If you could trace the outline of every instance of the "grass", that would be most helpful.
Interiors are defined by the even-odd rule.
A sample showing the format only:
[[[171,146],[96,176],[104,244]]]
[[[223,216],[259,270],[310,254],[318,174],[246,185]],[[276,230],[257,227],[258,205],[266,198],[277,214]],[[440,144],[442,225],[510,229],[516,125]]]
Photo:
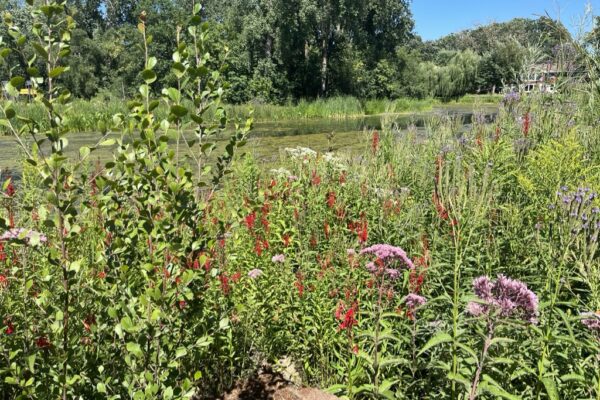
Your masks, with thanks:
[[[404,98],[392,100],[384,99],[377,99],[361,101],[353,97],[333,97],[325,99],[307,100],[301,100],[295,104],[282,105],[260,104],[226,105],[226,109],[232,119],[243,118],[252,110],[254,119],[258,122],[279,121],[289,121],[311,119],[341,119],[383,114],[392,114],[427,111],[435,107],[442,107],[454,104],[472,105],[477,104],[498,104],[499,96],[484,96],[468,95],[456,101],[445,103],[433,98],[421,99],[414,99]],[[112,116],[116,114],[128,115],[127,103],[122,100],[105,96],[101,96],[90,100],[78,99],[72,102],[69,111],[65,113],[66,122],[74,132],[101,132],[110,127],[112,123]],[[23,102],[16,102],[15,107],[18,114],[33,121],[44,121],[44,110],[40,105]],[[168,118],[168,110],[161,104],[154,110],[158,119]],[[6,127],[0,126],[0,133],[7,133]]]

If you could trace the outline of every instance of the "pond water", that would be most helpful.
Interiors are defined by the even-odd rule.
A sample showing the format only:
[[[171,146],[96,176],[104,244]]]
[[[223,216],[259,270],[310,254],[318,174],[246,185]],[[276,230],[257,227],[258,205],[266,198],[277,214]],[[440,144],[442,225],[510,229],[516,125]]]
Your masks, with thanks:
[[[247,144],[242,152],[249,152],[265,162],[275,161],[279,156],[281,150],[287,147],[304,146],[320,151],[359,150],[365,147],[364,139],[373,129],[392,128],[402,131],[413,125],[418,130],[423,131],[428,120],[441,116],[450,115],[462,120],[463,127],[468,128],[475,114],[472,106],[448,106],[444,105],[425,112],[381,115],[340,119],[314,119],[268,122],[256,122]],[[23,155],[13,136],[0,136],[0,175],[18,173]],[[70,134],[67,156],[77,157],[80,146],[93,146],[101,136],[95,133]],[[112,156],[112,149],[102,148],[92,154],[92,161],[107,162]],[[477,114],[482,115],[488,121],[493,120],[497,111],[497,107],[489,105],[478,108]]]

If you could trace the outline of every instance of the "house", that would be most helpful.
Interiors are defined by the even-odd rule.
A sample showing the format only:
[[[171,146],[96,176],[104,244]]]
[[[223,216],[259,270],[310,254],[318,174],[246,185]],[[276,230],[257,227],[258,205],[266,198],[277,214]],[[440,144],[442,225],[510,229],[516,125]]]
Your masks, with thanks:
[[[536,64],[531,67],[528,72],[522,75],[519,90],[522,92],[530,92],[553,93],[556,89],[556,85],[559,79],[564,73],[556,64],[549,62],[548,63]]]

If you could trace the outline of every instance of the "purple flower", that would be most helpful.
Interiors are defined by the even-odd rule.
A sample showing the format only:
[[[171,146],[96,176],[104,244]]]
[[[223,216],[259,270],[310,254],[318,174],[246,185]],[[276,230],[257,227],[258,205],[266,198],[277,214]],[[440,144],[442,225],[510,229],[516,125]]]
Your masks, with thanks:
[[[278,254],[272,257],[272,262],[277,263],[284,263],[285,261],[285,255],[281,254]]]
[[[600,334],[600,312],[592,313],[594,312],[587,312],[580,314],[585,318],[581,320],[582,324],[584,325],[593,332],[599,334]]]
[[[482,276],[473,280],[473,288],[475,293],[482,302],[470,302],[467,307],[467,312],[474,316],[489,315],[492,313],[496,313],[502,317],[514,317],[519,318],[526,322],[533,323],[537,322],[538,310],[538,298],[523,282],[505,277],[504,275],[499,275],[496,281],[492,282],[487,276]]]
[[[260,269],[254,269],[250,271],[249,270],[248,277],[250,277],[248,278],[255,279],[259,277],[263,274],[263,271]]]
[[[47,238],[45,235],[35,231],[22,228],[13,228],[8,231],[4,232],[0,237],[0,241],[20,240],[24,240],[25,242],[29,244],[33,238],[37,238],[38,242],[43,243],[47,243]]]
[[[404,301],[406,305],[410,310],[410,311],[414,313],[415,309],[425,304],[427,301],[425,297],[413,293],[409,293],[405,298]]]
[[[397,279],[400,275],[400,271],[397,269],[389,268],[385,271],[391,280],[392,279]]]
[[[361,250],[360,255],[371,254],[376,256],[378,260],[389,264],[394,261],[399,261],[403,264],[410,269],[414,269],[415,267],[412,261],[408,257],[405,251],[399,247],[392,246],[388,244],[377,244],[370,247]]]
[[[377,272],[378,269],[374,262],[370,262],[366,264],[366,268],[369,272],[373,273]]]

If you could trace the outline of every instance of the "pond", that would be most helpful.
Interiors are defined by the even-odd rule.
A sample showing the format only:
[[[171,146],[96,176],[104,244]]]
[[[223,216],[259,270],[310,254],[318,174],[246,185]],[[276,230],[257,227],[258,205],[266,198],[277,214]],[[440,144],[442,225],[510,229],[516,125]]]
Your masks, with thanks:
[[[391,128],[401,131],[411,126],[424,133],[427,121],[433,118],[450,115],[460,119],[463,127],[468,128],[475,114],[473,106],[450,106],[444,105],[425,112],[396,114],[390,114],[340,119],[311,119],[256,123],[243,152],[249,152],[265,162],[275,161],[279,156],[281,150],[287,147],[309,147],[317,151],[361,150],[365,144],[364,137],[374,129]],[[0,175],[18,173],[23,155],[13,136],[1,136],[0,141]],[[80,146],[93,146],[101,136],[95,133],[70,134],[67,155],[77,157]],[[112,149],[102,148],[92,154],[92,161],[107,162],[112,156]],[[487,121],[493,120],[497,111],[497,107],[489,105],[478,108],[477,113],[484,116]]]

